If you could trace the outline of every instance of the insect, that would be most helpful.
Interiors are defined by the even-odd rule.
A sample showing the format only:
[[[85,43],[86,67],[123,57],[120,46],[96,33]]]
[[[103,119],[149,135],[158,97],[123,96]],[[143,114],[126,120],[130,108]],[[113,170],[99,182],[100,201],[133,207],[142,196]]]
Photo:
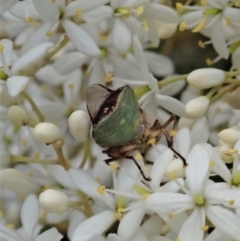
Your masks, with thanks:
[[[172,121],[175,129],[176,122],[176,118],[174,115],[170,117],[168,121],[162,125],[157,119],[153,124],[149,121],[144,112],[140,107],[132,89],[127,85],[121,87],[116,90],[112,90],[100,84],[90,85],[87,89],[86,98],[87,107],[91,120],[93,128],[92,129],[92,135],[98,145],[104,148],[103,153],[106,153],[111,158],[104,161],[108,164],[113,161],[126,157],[132,159],[138,167],[144,179],[150,181],[150,178],[145,177],[144,173],[139,165],[131,154],[131,151],[138,149],[142,155],[144,154],[150,146],[151,141],[157,142],[160,139],[162,135],[165,135],[169,148],[173,150],[176,155],[180,156],[172,147],[172,138],[166,129]]]

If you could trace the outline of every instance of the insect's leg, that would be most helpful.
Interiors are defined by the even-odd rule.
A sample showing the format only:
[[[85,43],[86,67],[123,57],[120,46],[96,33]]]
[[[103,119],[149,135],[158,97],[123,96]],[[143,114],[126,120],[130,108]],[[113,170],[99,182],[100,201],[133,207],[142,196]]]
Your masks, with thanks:
[[[110,159],[106,159],[105,162],[107,165],[110,165],[111,161],[112,162],[117,160],[113,158],[108,158]]]
[[[126,156],[126,158],[133,160],[135,164],[138,168],[143,178],[147,181],[151,181],[151,178],[150,177],[146,177],[141,167],[137,162],[133,156]]]
[[[181,156],[182,155],[178,153],[173,147],[173,135],[170,135],[166,129],[173,121],[173,126],[172,130],[174,130],[176,126],[177,122],[176,116],[174,115],[173,115],[160,127],[162,131],[162,132],[164,135],[167,141],[168,145],[169,148],[173,151],[176,156],[178,156],[183,162],[185,167],[187,164],[185,158]]]

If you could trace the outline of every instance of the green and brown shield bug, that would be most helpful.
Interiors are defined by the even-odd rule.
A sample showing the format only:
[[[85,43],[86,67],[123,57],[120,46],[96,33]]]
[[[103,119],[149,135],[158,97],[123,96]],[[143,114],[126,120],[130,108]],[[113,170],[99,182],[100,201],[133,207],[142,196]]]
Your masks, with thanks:
[[[133,91],[128,85],[124,86],[120,88],[115,91],[113,91],[102,85],[93,85],[88,88],[87,93],[87,107],[92,121],[93,127],[92,135],[99,146],[103,147],[118,146],[123,145],[131,141],[137,137],[139,133],[140,121],[140,115],[138,103]]]
[[[141,154],[145,154],[151,143],[158,141],[162,135],[165,135],[169,148],[173,150],[176,155],[180,155],[172,148],[172,136],[169,135],[166,129],[172,121],[175,128],[176,120],[174,115],[170,117],[168,121],[162,125],[157,120],[152,124],[145,115],[139,106],[133,91],[130,86],[126,85],[115,90],[112,90],[100,84],[90,85],[87,89],[86,98],[87,107],[92,123],[92,135],[98,145],[104,148],[103,153],[106,153],[111,158],[105,161],[108,164],[114,160],[118,160],[125,157],[130,158],[135,162],[145,180],[151,180],[147,178],[133,156],[131,156],[131,152],[138,149]]]

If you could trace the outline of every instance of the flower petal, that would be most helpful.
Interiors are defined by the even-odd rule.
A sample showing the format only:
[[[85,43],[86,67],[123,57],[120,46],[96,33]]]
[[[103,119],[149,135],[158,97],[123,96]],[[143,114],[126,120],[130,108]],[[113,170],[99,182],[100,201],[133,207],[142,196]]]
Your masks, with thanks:
[[[186,180],[188,184],[188,186],[190,190],[193,194],[203,194],[205,186],[205,183],[207,180],[209,172],[209,164],[210,158],[207,152],[198,144],[193,147],[188,155],[186,159],[188,165],[186,168]]]
[[[13,74],[15,74],[19,71],[24,69],[28,67],[38,63],[46,54],[51,47],[53,47],[53,44],[51,43],[43,43],[33,48],[29,51],[20,57],[13,65],[11,70]]]
[[[33,238],[33,233],[34,229],[38,223],[39,215],[39,210],[40,212],[38,200],[36,196],[32,194],[30,194],[23,203],[21,211],[21,219],[24,230],[27,236],[30,240]]]
[[[59,11],[57,3],[55,1],[43,0],[39,1],[37,0],[33,0],[33,3],[36,10],[40,16],[43,21],[45,22],[49,22],[53,23],[57,21],[58,21],[59,17]]]
[[[124,240],[132,240],[132,238],[139,227],[142,221],[144,215],[146,211],[144,207],[141,206],[141,207],[134,209],[130,211],[126,214],[123,217],[120,223],[118,228],[118,232],[117,232],[121,239],[122,238]]]
[[[62,23],[63,26],[67,34],[75,48],[82,53],[89,56],[98,56],[100,55],[100,51],[98,47],[92,38],[80,27],[74,23],[69,20],[65,19]]]
[[[74,232],[71,240],[74,241],[79,241],[79,239],[82,241],[86,241],[95,236],[99,234],[101,234],[115,221],[114,212],[108,210],[106,211],[105,211],[93,216],[80,224],[76,229]]]
[[[205,214],[203,209],[194,209],[194,210],[187,220],[184,222],[179,233],[178,237],[180,240],[189,241],[193,241],[191,240],[198,241],[202,241],[203,239],[204,232],[202,228],[205,224]]]
[[[101,195],[98,191],[98,187],[99,189],[100,185],[90,174],[83,170],[77,169],[73,169],[73,168],[69,170],[71,179],[77,188],[82,191],[90,197],[92,197],[92,198],[100,201],[108,205],[109,207],[114,208],[114,200],[112,196],[109,193],[105,192],[102,194]]]
[[[217,229],[221,230],[221,232],[230,237],[237,240],[240,236],[240,218],[235,215],[234,213],[227,209],[223,208],[219,206],[210,206],[206,208],[206,214],[208,218],[211,222]]]
[[[174,138],[173,145],[174,149],[178,152],[184,157],[186,158],[187,155],[190,149],[191,145],[191,139],[190,132],[188,128],[184,128],[180,129]]]
[[[33,240],[36,241],[60,241],[62,239],[63,235],[61,233],[60,234],[56,228],[52,228],[42,233]]]
[[[185,112],[185,107],[181,102],[174,98],[169,96],[159,94],[155,96],[158,104],[170,112],[177,115],[177,116],[186,117],[187,117],[186,113]]]
[[[121,53],[127,53],[130,48],[132,39],[131,34],[129,30],[125,24],[121,19],[115,18],[114,20],[114,24],[113,29],[111,33],[111,37],[112,44],[115,49]]]
[[[29,77],[19,76],[11,76],[13,77],[8,78],[6,84],[9,94],[13,97],[17,96],[20,92],[24,90],[27,85],[28,81],[29,81]]]

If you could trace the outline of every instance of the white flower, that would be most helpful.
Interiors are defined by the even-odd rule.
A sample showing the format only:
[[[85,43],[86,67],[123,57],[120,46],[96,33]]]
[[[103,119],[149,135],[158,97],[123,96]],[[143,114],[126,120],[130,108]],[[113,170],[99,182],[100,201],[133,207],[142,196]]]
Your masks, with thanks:
[[[31,194],[26,199],[23,204],[21,211],[21,219],[23,231],[10,229],[5,226],[2,224],[0,224],[1,237],[5,240],[12,240],[16,241],[27,240],[39,241],[54,240],[59,241],[61,240],[63,236],[58,232],[56,228],[51,228],[46,231],[39,234],[40,228],[41,230],[41,225],[38,224],[39,214],[39,206],[37,197],[35,195]]]
[[[27,85],[30,78],[25,76],[20,76],[19,72],[23,72],[25,74],[30,74],[34,73],[37,68],[41,66],[41,61],[50,48],[53,46],[51,43],[44,43],[31,50],[17,59],[13,64],[12,63],[12,41],[6,39],[0,40],[0,56],[1,58],[0,65],[4,70],[5,75],[4,78],[1,78],[0,87],[0,92],[6,86],[8,91],[10,95],[14,97],[24,90]],[[8,68],[12,64],[12,65],[11,70]]]
[[[13,168],[8,168],[10,169],[4,169],[0,171],[0,179],[3,186],[15,192],[20,193],[28,194],[33,193],[37,193],[40,189],[40,185],[39,185],[35,182],[33,182],[32,178],[31,178],[23,173]]]
[[[75,16],[77,17],[79,22],[83,21],[85,22],[89,22],[93,21],[97,22],[103,18],[102,16],[106,17],[112,14],[111,8],[103,5],[108,2],[108,0],[94,1],[88,1],[88,3],[80,1],[75,1],[67,5],[61,1],[54,1],[54,2],[46,0],[42,1],[35,0],[29,3],[32,9],[28,8],[28,20],[33,21],[33,19],[40,19],[44,22],[42,25],[31,37],[23,46],[22,51],[24,52],[43,42],[50,41],[51,37],[55,34],[60,23],[61,23],[65,30],[68,36],[76,49],[83,53],[87,55],[94,56],[98,56],[100,53],[100,51],[93,40],[91,38],[82,28],[73,22],[69,20],[70,17]],[[22,8],[26,7],[26,2],[18,2],[11,10],[12,14],[18,17],[25,19],[25,13]]]
[[[240,132],[239,130],[228,128],[230,129],[225,129],[223,130],[218,134],[220,139],[227,144],[231,146],[234,146],[239,139],[240,141]]]
[[[25,110],[21,107],[16,105],[11,106],[8,110],[8,117],[10,121],[14,124],[19,126],[23,125],[27,125],[29,120],[29,116]]]
[[[225,234],[235,240],[240,234],[240,230],[237,228],[240,224],[240,219],[231,211],[219,205],[224,204],[222,205],[238,207],[234,204],[236,200],[236,205],[239,205],[239,194],[235,191],[229,190],[224,183],[220,184],[207,184],[207,181],[209,173],[209,166],[210,158],[207,152],[199,145],[195,145],[187,156],[187,161],[188,165],[186,169],[186,182],[188,189],[182,186],[182,190],[187,194],[173,193],[156,193],[149,196],[145,202],[146,208],[158,213],[160,215],[168,215],[171,220],[177,214],[193,208],[193,211],[185,222],[183,223],[180,231],[177,237],[181,240],[203,240],[204,230],[209,229],[205,222],[206,216],[216,228],[220,230]],[[233,202],[229,202],[229,198],[234,200]],[[220,195],[225,192],[227,195]]]

